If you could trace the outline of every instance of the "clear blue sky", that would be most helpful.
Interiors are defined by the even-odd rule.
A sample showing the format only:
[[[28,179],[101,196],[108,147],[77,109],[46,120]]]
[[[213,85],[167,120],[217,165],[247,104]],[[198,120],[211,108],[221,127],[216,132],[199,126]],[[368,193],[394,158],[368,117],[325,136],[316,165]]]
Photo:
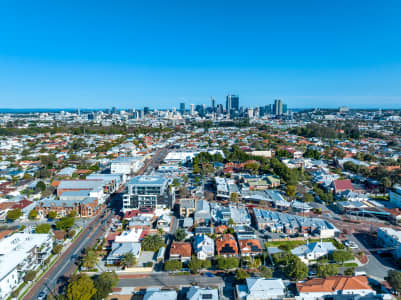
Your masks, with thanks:
[[[264,105],[279,97],[291,107],[337,107],[344,104],[353,107],[401,107],[401,0],[372,1],[366,0],[306,1],[224,1],[212,0],[159,1],[109,0],[29,1],[1,0],[0,5],[0,108],[95,108],[116,106],[120,108],[141,108],[145,106],[167,108],[178,106],[179,102],[209,104],[210,95],[222,104],[227,93],[239,93],[241,106]]]

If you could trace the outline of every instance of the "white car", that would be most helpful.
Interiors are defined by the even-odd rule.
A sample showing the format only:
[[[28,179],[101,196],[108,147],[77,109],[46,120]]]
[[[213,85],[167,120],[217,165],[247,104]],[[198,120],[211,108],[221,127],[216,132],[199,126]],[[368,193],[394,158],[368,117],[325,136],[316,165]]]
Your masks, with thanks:
[[[42,290],[38,296],[37,299],[40,300],[45,300],[47,296],[47,294],[46,290]]]

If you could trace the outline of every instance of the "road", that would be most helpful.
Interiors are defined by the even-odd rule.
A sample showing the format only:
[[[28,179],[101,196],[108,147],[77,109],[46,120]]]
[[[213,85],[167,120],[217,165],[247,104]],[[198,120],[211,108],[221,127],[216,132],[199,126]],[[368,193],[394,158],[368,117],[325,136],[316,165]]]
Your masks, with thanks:
[[[387,275],[389,270],[392,270],[393,268],[386,266],[376,258],[376,256],[372,254],[371,253],[360,240],[356,238],[353,234],[349,234],[351,235],[347,235],[347,238],[357,244],[359,248],[359,250],[364,252],[369,255],[368,256],[369,261],[366,265],[359,267],[356,268],[356,271],[361,271],[366,272],[366,274],[378,280],[383,281]]]
[[[22,299],[26,300],[31,299],[36,299],[41,291],[46,288],[51,291],[55,289],[60,278],[70,275],[76,267],[74,263],[76,256],[80,255],[81,251],[92,244],[104,233],[105,227],[102,223],[109,221],[114,214],[110,213],[103,219],[100,215],[92,221],[84,231],[63,254],[59,257],[57,261]]]
[[[205,287],[218,287],[220,288],[224,286],[224,282],[223,279],[217,276],[213,277],[202,276],[198,275],[178,275],[156,274],[152,274],[147,277],[143,278],[121,278],[121,276],[117,287],[171,287],[186,286],[190,286],[194,284],[198,286]]]

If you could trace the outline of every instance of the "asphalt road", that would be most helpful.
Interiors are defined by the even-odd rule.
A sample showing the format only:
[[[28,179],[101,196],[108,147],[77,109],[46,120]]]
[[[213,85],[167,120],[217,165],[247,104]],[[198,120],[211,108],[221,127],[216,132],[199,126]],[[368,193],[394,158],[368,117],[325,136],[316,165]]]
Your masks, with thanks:
[[[211,277],[196,275],[176,275],[178,276],[163,274],[152,274],[145,278],[120,278],[119,282],[117,287],[171,287],[186,286],[190,286],[194,284],[198,286],[205,287],[223,287],[224,283],[223,279],[217,276]]]
[[[104,233],[105,227],[101,222],[105,223],[113,217],[111,213],[105,218],[98,217],[90,223],[83,233],[74,242],[61,256],[58,260],[24,297],[23,300],[36,299],[40,292],[46,288],[52,292],[57,286],[59,279],[72,273],[75,267],[74,261],[76,256],[79,256],[82,250],[89,246]]]

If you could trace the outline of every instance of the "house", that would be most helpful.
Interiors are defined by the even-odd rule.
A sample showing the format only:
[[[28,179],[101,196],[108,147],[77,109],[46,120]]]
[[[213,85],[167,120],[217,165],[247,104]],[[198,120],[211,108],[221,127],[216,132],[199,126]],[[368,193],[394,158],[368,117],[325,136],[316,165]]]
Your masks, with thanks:
[[[193,216],[193,215],[195,211],[195,200],[193,199],[183,199],[181,200],[180,201],[180,216],[186,218],[184,217],[188,217]]]
[[[215,242],[216,250],[217,255],[228,257],[234,256],[238,256],[238,248],[237,243],[233,235],[229,234],[225,234],[218,238],[217,238]]]
[[[300,282],[296,283],[296,287],[299,295],[302,299],[316,299],[327,296],[334,295],[348,295],[350,294],[363,296],[370,295],[374,295],[375,291],[369,286],[368,280],[366,276],[329,276],[325,278],[315,278],[304,282]]]
[[[341,193],[347,191],[353,191],[354,189],[352,182],[348,179],[340,179],[338,180],[334,180],[333,182],[333,186],[335,194]]]
[[[198,259],[204,260],[210,257],[214,257],[214,240],[206,235],[204,234],[197,234],[195,236],[193,244],[194,250]]]
[[[253,256],[260,255],[262,252],[262,247],[259,240],[257,239],[239,239],[238,242],[241,255],[242,256]]]
[[[170,259],[180,260],[182,262],[186,262],[190,261],[191,257],[192,249],[191,243],[187,242],[179,242],[173,241],[170,248],[170,256],[169,254]]]
[[[205,225],[209,225],[211,220],[210,207],[209,202],[205,200],[198,200],[196,203],[196,209],[194,215],[195,223],[198,224]]]
[[[202,288],[195,286],[191,286],[186,295],[186,299],[189,300],[219,300],[218,289],[206,288]]]
[[[124,256],[124,255],[128,253],[132,253],[134,257],[138,258],[140,254],[141,248],[141,243],[133,242],[119,243],[115,242],[112,244],[112,248],[106,260],[107,264],[113,265],[114,264],[119,263]]]
[[[161,300],[159,299],[168,300],[176,300],[177,298],[177,292],[174,290],[161,290],[157,288],[148,288],[145,293],[143,300]]]
[[[330,242],[315,242],[313,243],[308,243],[304,245],[299,246],[291,250],[291,253],[299,257],[303,262],[307,264],[311,260],[315,260],[319,258],[327,255],[332,252],[336,250],[336,247]]]
[[[280,279],[270,279],[251,277],[246,279],[246,284],[242,285],[237,285],[235,289],[236,299],[241,300],[260,300],[277,299],[281,299],[285,297],[285,287],[284,282]]]

